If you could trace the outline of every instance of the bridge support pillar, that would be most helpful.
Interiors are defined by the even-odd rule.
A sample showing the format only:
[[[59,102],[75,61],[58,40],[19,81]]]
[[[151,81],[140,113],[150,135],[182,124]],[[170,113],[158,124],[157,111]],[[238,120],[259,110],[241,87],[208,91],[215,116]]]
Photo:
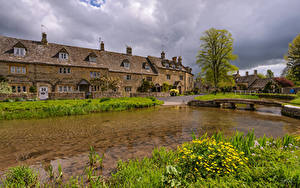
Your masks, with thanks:
[[[255,110],[255,108],[254,104],[248,104],[248,109],[251,110]]]

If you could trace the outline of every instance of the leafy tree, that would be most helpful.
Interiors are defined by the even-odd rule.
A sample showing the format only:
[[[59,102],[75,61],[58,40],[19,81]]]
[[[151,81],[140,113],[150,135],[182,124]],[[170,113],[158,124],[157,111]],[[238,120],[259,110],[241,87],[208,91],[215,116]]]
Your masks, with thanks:
[[[219,87],[219,83],[222,81],[229,81],[233,79],[230,74],[239,69],[230,63],[230,61],[236,60],[237,56],[233,54],[233,39],[231,34],[226,30],[219,30],[212,28],[204,32],[204,36],[200,37],[201,42],[200,49],[197,56],[197,63],[200,67],[202,69],[202,73],[205,75],[205,79],[212,84],[215,88]]]
[[[100,86],[101,90],[102,91],[106,91],[110,89],[113,90],[118,90],[116,89],[120,88],[120,84],[121,82],[119,78],[109,77],[105,76],[101,76],[103,77],[93,79],[91,80],[91,84],[95,86]]]
[[[261,79],[267,78],[266,77],[266,76],[260,73],[258,73],[257,76]]]
[[[287,78],[291,80],[296,82],[300,82],[300,35],[299,33],[289,45],[288,52],[286,56],[285,54],[285,59],[287,62]]]
[[[11,88],[8,84],[8,83],[4,81],[0,81],[0,93],[8,94],[12,93],[12,89]]]
[[[139,92],[147,92],[151,91],[151,90],[154,86],[154,84],[153,83],[148,81],[144,79],[143,78],[141,86],[137,89]]]
[[[273,78],[274,77],[274,73],[269,69],[267,71],[266,77],[269,78]]]

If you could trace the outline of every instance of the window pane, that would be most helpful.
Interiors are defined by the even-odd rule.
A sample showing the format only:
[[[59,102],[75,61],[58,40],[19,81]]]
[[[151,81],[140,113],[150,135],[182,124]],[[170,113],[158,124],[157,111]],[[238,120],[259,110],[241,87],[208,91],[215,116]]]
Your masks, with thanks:
[[[21,73],[21,68],[19,67],[15,68],[17,69],[17,73]]]
[[[68,70],[68,73],[70,73],[70,68],[66,69]]]
[[[67,86],[64,86],[64,92],[67,92]]]
[[[12,86],[12,92],[14,92],[15,94],[16,90],[16,86]]]
[[[26,86],[23,86],[23,92],[26,92]]]
[[[15,73],[15,67],[13,65],[11,68],[11,73]]]
[[[26,74],[26,68],[24,67],[22,67],[22,73],[25,74]]]
[[[63,68],[64,73],[66,73],[66,68]]]
[[[19,85],[17,88],[18,93],[19,92],[21,92],[21,87]]]

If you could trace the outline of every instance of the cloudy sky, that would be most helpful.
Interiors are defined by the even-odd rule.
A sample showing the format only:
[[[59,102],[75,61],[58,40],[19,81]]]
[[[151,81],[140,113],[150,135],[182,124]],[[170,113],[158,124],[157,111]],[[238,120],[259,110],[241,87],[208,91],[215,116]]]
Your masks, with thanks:
[[[252,71],[257,68],[260,73],[265,73],[267,69],[272,69],[276,75],[280,74],[284,66],[283,56],[287,51],[288,44],[300,31],[300,10],[300,0],[175,0],[55,0],[0,0],[0,35],[35,40],[41,40],[41,25],[45,25],[42,29],[48,33],[48,41],[50,42],[94,48],[98,48],[99,37],[104,41],[106,49],[110,51],[125,52],[125,45],[132,46],[134,54],[146,56],[148,55],[159,56],[162,49],[166,50],[168,58],[181,55],[185,64],[193,68],[193,73],[198,73],[199,69],[195,63],[200,43],[199,39],[204,31],[212,27],[229,30],[233,34],[235,54],[239,56],[238,60],[233,63],[239,67],[242,73],[247,70]]]

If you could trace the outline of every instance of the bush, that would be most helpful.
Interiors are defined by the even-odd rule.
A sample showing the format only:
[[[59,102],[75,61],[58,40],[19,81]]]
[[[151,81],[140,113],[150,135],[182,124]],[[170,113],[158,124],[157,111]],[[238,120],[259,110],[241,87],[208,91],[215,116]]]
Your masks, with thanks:
[[[22,102],[26,100],[23,98],[16,98],[15,101],[18,102]]]
[[[8,172],[5,175],[4,185],[8,187],[32,187],[37,184],[38,180],[37,178],[37,174],[30,168],[26,166],[17,166],[19,167],[10,168]]]
[[[300,91],[298,91],[296,95],[298,96],[296,97],[300,97]]]
[[[179,90],[175,89],[171,89],[170,92],[171,97],[172,96],[176,96],[179,95]]]
[[[31,86],[29,89],[29,92],[32,93],[36,93],[37,92],[37,88],[35,86]]]
[[[182,171],[185,176],[192,177],[196,180],[198,176],[203,178],[210,177],[222,176],[236,173],[240,168],[245,166],[248,159],[245,157],[243,152],[239,152],[228,142],[216,142],[216,140],[212,138],[206,138],[202,139],[196,139],[191,142],[183,144],[183,146],[179,148],[178,164]]]
[[[104,98],[100,98],[100,103],[103,102],[111,100],[111,98],[107,97],[102,97]]]

